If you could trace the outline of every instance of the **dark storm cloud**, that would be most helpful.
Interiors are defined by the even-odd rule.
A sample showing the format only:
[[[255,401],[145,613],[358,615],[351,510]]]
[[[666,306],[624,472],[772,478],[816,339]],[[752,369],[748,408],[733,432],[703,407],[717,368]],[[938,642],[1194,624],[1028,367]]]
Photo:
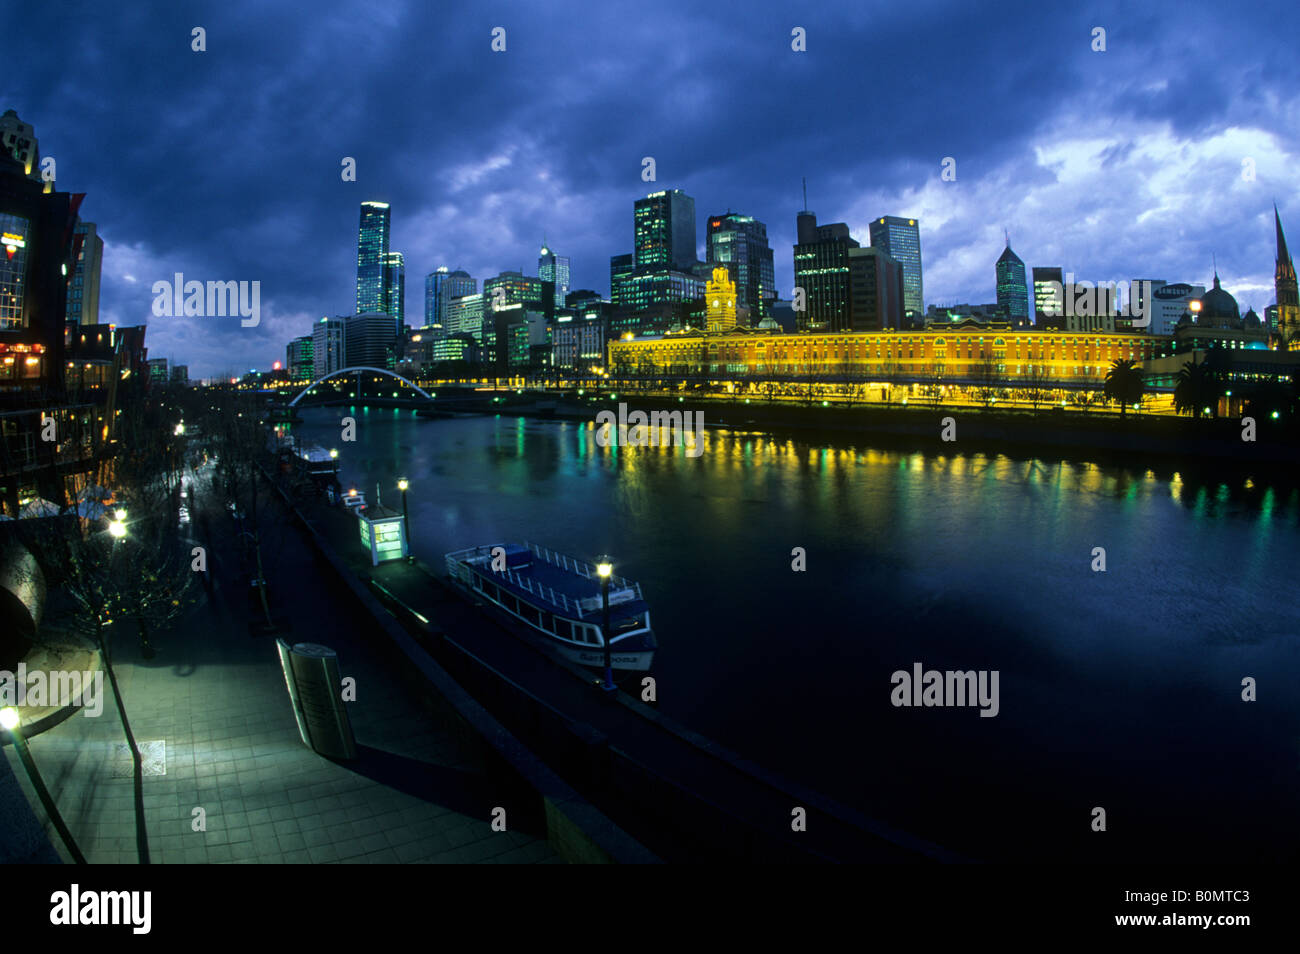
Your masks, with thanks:
[[[407,256],[407,322],[423,323],[423,275],[440,265],[462,266],[481,279],[507,267],[534,272],[541,238],[573,260],[572,286],[608,291],[608,258],[631,249],[631,201],[658,188],[682,188],[696,198],[698,222],[728,207],[768,223],[781,291],[789,296],[794,219],[807,175],[810,205],[824,221],[846,221],[865,245],[868,220],[883,213],[921,219],[927,302],[989,301],[1004,227],[1027,264],[1063,264],[1081,276],[1206,281],[1212,253],[1229,288],[1258,309],[1271,302],[1271,200],[1300,228],[1294,185],[1300,85],[1288,6],[1164,3],[1136,12],[1121,4],[1060,11],[1037,4],[805,4],[739,2],[662,4],[158,3],[11,9],[7,103],[36,128],[43,153],[58,158],[60,188],[88,193],[82,216],[99,224],[106,243],[101,309],[106,321],[150,323],[150,353],[189,361],[194,376],[268,365],[314,319],[354,307],[357,204],[369,198],[393,203],[393,247]],[[196,280],[261,280],[263,316],[258,328],[241,328],[237,319],[153,319],[151,285],[179,271]],[[642,156],[656,158],[658,182],[640,181]],[[355,157],[359,182],[341,182],[340,160]],[[956,158],[958,181],[939,181],[940,161]],[[507,28],[507,53],[489,48],[494,26]],[[794,26],[807,29],[807,53],[789,49]],[[206,28],[207,52],[190,51],[190,30]],[[1089,48],[1097,26],[1107,30],[1106,53]],[[1257,163],[1255,183],[1240,176],[1245,156]]]

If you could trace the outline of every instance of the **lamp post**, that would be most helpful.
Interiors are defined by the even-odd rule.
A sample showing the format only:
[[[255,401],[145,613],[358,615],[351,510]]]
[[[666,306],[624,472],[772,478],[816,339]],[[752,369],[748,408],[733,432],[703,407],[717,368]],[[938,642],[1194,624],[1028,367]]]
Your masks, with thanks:
[[[604,650],[604,684],[600,687],[606,692],[612,692],[616,690],[612,677],[611,636],[609,600],[609,584],[612,571],[612,565],[608,557],[602,557],[597,566],[597,570],[601,583],[602,609],[602,639]]]
[[[406,552],[406,562],[410,563],[414,560],[410,548],[409,518],[407,502],[407,491],[409,484],[407,478],[401,477],[398,481],[398,485],[402,498],[404,541]]]
[[[57,808],[47,788],[31,755],[20,725],[21,719],[18,710],[14,707],[6,707],[0,710],[0,726],[7,730],[13,740],[15,749],[47,814],[75,862],[79,864],[87,863]]]

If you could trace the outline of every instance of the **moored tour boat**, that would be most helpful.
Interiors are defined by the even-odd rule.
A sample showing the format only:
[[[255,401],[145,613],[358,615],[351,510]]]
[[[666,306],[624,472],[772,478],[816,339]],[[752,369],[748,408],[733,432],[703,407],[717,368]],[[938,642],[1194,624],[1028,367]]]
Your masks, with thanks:
[[[528,625],[530,632],[571,662],[598,668],[604,667],[604,642],[601,585],[596,566],[533,544],[499,544],[465,549],[446,554],[447,571],[452,580],[471,593],[481,597]],[[611,668],[641,672],[650,668],[657,645],[640,585],[613,575],[609,582]]]

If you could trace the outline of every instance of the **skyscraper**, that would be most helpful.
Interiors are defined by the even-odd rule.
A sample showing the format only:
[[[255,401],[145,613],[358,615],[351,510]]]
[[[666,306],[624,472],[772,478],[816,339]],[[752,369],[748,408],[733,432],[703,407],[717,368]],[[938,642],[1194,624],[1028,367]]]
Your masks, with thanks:
[[[798,330],[849,331],[852,326],[849,251],[860,247],[859,243],[850,237],[848,226],[842,223],[818,226],[815,213],[805,210],[797,216],[797,241],[793,251],[796,289],[802,289],[805,295],[804,309],[796,312]]]
[[[441,325],[446,328],[451,299],[477,293],[477,280],[462,270],[449,271],[445,265],[426,276],[425,291],[425,326]]]
[[[1288,249],[1277,209],[1275,204],[1276,248],[1275,273],[1275,287],[1278,334],[1287,350],[1300,350],[1300,295],[1297,284],[1297,275],[1293,261]]]
[[[104,243],[97,233],[96,223],[78,221],[74,234],[80,238],[75,270],[69,283],[66,320],[69,324],[88,325],[98,324],[98,312],[102,259]]]
[[[1004,309],[1013,326],[1026,328],[1029,324],[1029,294],[1024,263],[1010,248],[1008,235],[1006,247],[995,265],[997,297],[998,305]]]
[[[395,333],[400,336],[404,325],[404,258],[401,252],[389,252],[384,257],[384,307],[380,309],[394,318]]]
[[[622,305],[627,303],[630,298],[630,280],[634,274],[633,255],[628,253],[611,256],[610,265],[610,300],[615,305]]]
[[[768,315],[771,300],[775,297],[773,254],[768,242],[765,224],[750,217],[728,212],[724,215],[710,217],[706,226],[706,260],[711,265],[726,265],[737,288],[738,307],[748,309],[750,326],[754,326]]]
[[[681,191],[677,189],[650,194],[634,203],[634,264],[638,272],[660,267],[690,270],[697,260],[694,199]]]
[[[367,201],[361,204],[358,238],[356,313],[386,312],[386,277],[385,270],[389,247],[390,213],[389,203]]]
[[[1063,288],[1064,284],[1063,268],[1059,267],[1033,267],[1032,272],[1035,324],[1042,324],[1049,318],[1064,316]]]
[[[348,366],[346,350],[346,319],[324,317],[313,325],[312,338],[312,357],[314,378],[319,378]]]
[[[853,248],[848,250],[850,299],[850,331],[883,330],[899,330],[904,327],[904,280],[902,267],[889,255],[875,246],[867,248]]]
[[[871,246],[881,248],[903,268],[904,294],[904,313],[908,321],[920,321],[924,315],[923,296],[922,264],[919,234],[919,224],[917,220],[892,216],[883,216],[873,221],[869,228]]]
[[[545,245],[540,250],[538,266],[538,277],[545,282],[552,282],[554,286],[554,299],[555,307],[563,307],[569,290],[570,276],[570,257],[557,255]]]

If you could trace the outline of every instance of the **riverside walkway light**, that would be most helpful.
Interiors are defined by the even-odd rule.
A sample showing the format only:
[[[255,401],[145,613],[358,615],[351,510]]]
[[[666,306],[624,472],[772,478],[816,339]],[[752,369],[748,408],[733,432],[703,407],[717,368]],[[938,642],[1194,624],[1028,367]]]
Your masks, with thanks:
[[[41,777],[21,730],[21,717],[17,708],[11,706],[0,709],[0,726],[7,730],[13,741],[15,749],[47,814],[74,860],[79,864],[87,863],[72,835],[66,825]]]

